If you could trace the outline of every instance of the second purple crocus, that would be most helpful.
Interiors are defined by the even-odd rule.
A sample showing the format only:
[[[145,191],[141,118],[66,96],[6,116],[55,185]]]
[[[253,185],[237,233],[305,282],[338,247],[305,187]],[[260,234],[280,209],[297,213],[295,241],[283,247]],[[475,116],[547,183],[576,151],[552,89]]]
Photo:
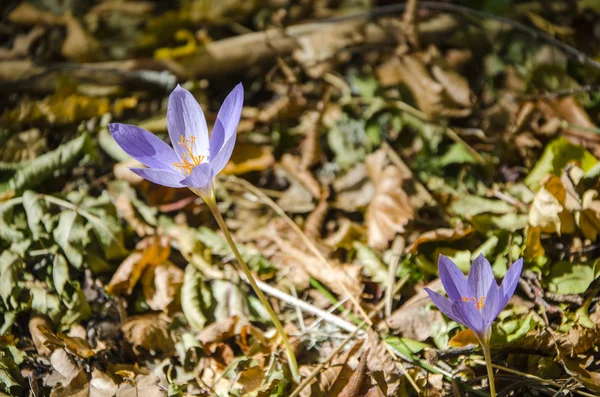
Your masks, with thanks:
[[[479,255],[474,261],[467,278],[461,271],[448,257],[440,255],[438,262],[439,276],[448,295],[447,298],[429,289],[425,288],[433,302],[447,317],[471,329],[481,342],[488,343],[491,335],[491,325],[496,318],[506,305],[514,293],[522,271],[523,259],[519,259],[509,268],[501,285],[496,283],[490,263],[483,255]]]

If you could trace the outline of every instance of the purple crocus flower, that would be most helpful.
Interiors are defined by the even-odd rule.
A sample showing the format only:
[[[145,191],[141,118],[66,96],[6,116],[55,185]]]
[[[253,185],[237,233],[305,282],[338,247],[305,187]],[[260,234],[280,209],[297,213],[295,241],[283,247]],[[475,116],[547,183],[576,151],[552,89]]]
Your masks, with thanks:
[[[167,115],[167,125],[172,147],[151,133],[137,126],[117,123],[109,124],[109,128],[115,140],[125,152],[149,168],[131,168],[136,174],[152,182],[169,187],[182,188],[187,187],[198,193],[211,193],[214,177],[224,168],[232,154],[236,139],[236,131],[241,115],[244,93],[241,82],[229,94],[219,110],[210,139],[205,118],[201,108],[191,93],[178,85],[169,96]]]
[[[513,295],[522,271],[523,259],[519,259],[509,268],[501,285],[496,283],[490,262],[481,254],[474,261],[467,278],[447,256],[439,255],[438,265],[440,277],[449,298],[425,288],[433,302],[444,314],[453,320],[471,329],[481,342],[487,343],[491,335],[491,325]]]

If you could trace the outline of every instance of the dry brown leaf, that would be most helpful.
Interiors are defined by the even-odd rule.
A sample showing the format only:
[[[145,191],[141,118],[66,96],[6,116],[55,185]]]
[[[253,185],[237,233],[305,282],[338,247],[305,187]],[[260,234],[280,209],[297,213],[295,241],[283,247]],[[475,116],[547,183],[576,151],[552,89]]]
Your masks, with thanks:
[[[88,12],[86,16],[102,17],[108,14],[117,13],[122,15],[145,16],[155,8],[156,4],[148,1],[137,1],[123,2],[118,0],[112,1],[104,1],[96,5]]]
[[[48,150],[46,137],[42,135],[41,130],[34,128],[29,130],[23,131],[13,135],[4,143],[0,149],[0,160],[7,162],[23,162],[32,160]]]
[[[211,345],[221,343],[235,335],[235,329],[239,319],[238,315],[226,319],[220,320],[208,326],[201,331],[196,339],[209,348]]]
[[[359,364],[354,371],[347,384],[344,388],[339,395],[339,397],[355,397],[364,396],[366,387],[369,386],[367,382],[368,357],[371,349],[366,349],[361,356]]]
[[[321,195],[321,188],[319,183],[310,171],[301,167],[301,159],[296,156],[287,153],[282,156],[280,164],[285,171],[291,176],[299,181],[311,194],[315,199],[319,199]]]
[[[466,228],[448,229],[444,228],[436,229],[428,231],[422,234],[408,247],[407,251],[413,253],[417,252],[418,247],[422,244],[426,243],[435,242],[445,242],[458,240],[463,238],[469,235],[475,231],[475,229],[471,227]]]
[[[276,243],[277,250],[272,255],[273,262],[285,265],[289,271],[287,278],[296,284],[296,288],[303,289],[309,284],[309,277],[313,277],[337,294],[345,297],[347,293],[344,287],[356,296],[361,295],[361,287],[359,281],[361,267],[357,265],[343,264],[330,258],[328,262],[332,267],[327,266],[317,257],[308,251],[306,246],[281,218],[274,218],[260,235],[264,240]],[[314,243],[326,259],[329,255],[329,248],[315,241]]]
[[[367,156],[365,161],[368,173],[375,186],[375,194],[366,211],[366,220],[368,231],[368,245],[377,249],[385,249],[392,238],[398,233],[404,232],[406,224],[414,218],[415,213],[407,195],[402,188],[402,172],[396,167],[392,165],[385,165],[386,151],[378,151]]]
[[[156,266],[153,266],[151,270],[147,268],[142,277],[141,283],[143,287],[144,296],[148,305],[152,310],[161,311],[165,311],[169,313],[178,308],[179,304],[179,293],[183,282],[184,272],[168,260]]]
[[[74,377],[54,388],[50,393],[50,397],[90,397],[90,392],[89,387],[90,387],[88,375],[86,374],[84,370],[79,370]]]
[[[47,329],[51,329],[51,324],[47,318],[37,315],[33,315],[30,319],[28,325],[29,331],[37,351],[39,355],[44,356],[48,355],[53,351],[48,347],[47,343],[48,339],[42,332],[39,327],[44,327]]]
[[[125,220],[128,224],[136,233],[139,237],[143,237],[154,234],[154,228],[149,225],[143,221],[138,217],[131,201],[127,194],[123,193],[119,193],[114,202],[115,207],[117,211]],[[134,173],[128,170],[130,174]]]
[[[132,346],[133,350],[136,354],[142,354],[142,348],[151,353],[162,354],[167,354],[173,351],[174,345],[172,338],[168,331],[169,323],[163,316],[153,313],[131,317],[121,326],[124,334],[125,340]]]
[[[358,163],[344,175],[336,179],[333,184],[336,195],[335,207],[348,212],[352,212],[360,210],[366,207],[371,201],[375,193],[374,183],[369,178],[367,168],[364,163]]]
[[[300,146],[301,152],[301,166],[303,169],[307,169],[319,163],[322,152],[320,142],[320,128],[322,117],[322,112],[316,111],[306,111],[300,119],[300,124],[298,127],[298,131],[304,134],[305,137]]]
[[[107,293],[114,295],[118,295],[124,293],[130,295],[137,282],[148,265],[157,265],[167,260],[170,254],[170,245],[169,238],[165,236],[149,236],[140,241],[136,246],[136,250],[125,259],[114,274],[107,287]]]
[[[75,362],[69,355],[65,349],[57,349],[50,355],[50,363],[55,371],[57,371],[64,379],[65,384],[75,377],[76,377],[80,369]]]
[[[223,170],[224,174],[230,174],[239,175],[255,171],[263,171],[269,168],[275,163],[275,159],[272,153],[272,149],[270,146],[251,144],[253,143],[238,143],[235,147],[231,158]]]
[[[167,388],[160,385],[160,379],[154,375],[137,375],[134,380],[121,383],[116,394],[116,397],[167,397]]]
[[[421,53],[415,53],[392,58],[377,69],[377,76],[383,85],[391,85],[402,82],[408,86],[420,110],[433,119],[444,117],[467,117],[471,112],[471,94],[467,80],[462,76],[439,63],[433,63],[429,72],[426,58],[430,58],[429,54]]]
[[[319,239],[321,235],[321,230],[323,226],[324,221],[329,209],[328,196],[329,198],[329,191],[326,187],[322,192],[321,197],[317,206],[307,217],[304,226],[304,231],[307,236],[312,239],[315,240]]]
[[[38,329],[46,339],[44,343],[48,346],[59,347],[63,348],[70,353],[82,359],[90,358],[95,355],[94,351],[85,339],[78,337],[72,337],[59,332],[55,334],[43,325],[38,325]]]
[[[105,373],[100,371],[95,367],[92,372],[92,378],[90,381],[90,392],[89,397],[111,397],[115,395],[117,391],[118,386],[114,379]]]
[[[436,310],[430,310],[426,311],[425,309],[431,302],[424,288],[416,287],[416,293],[399,308],[394,311],[386,320],[387,326],[391,329],[407,338],[424,341],[433,335],[433,329],[430,324],[437,322],[443,322],[443,318],[440,312]],[[425,286],[437,292],[441,287],[441,281],[438,278]]]
[[[385,397],[384,393],[383,393],[379,387],[380,386],[372,386],[365,395],[365,397]]]
[[[21,59],[26,58],[29,54],[30,47],[40,38],[46,33],[45,27],[40,26],[35,26],[31,31],[26,34],[17,35],[14,39],[12,47],[10,50],[4,48],[0,48],[0,61],[16,59]]]
[[[574,233],[574,223],[568,220],[570,215],[564,209],[556,197],[543,186],[537,193],[531,206],[529,213],[529,224],[533,227],[540,227],[545,232],[554,232],[559,234],[564,233]],[[567,216],[560,217],[560,214],[564,212]],[[562,221],[567,219],[567,222],[563,225]]]
[[[31,26],[44,25],[63,25],[65,22],[64,18],[56,15],[50,12],[43,11],[35,7],[28,2],[23,2],[9,14],[8,19],[11,23],[19,25]]]
[[[103,56],[101,44],[85,30],[80,21],[78,20],[69,13],[64,16],[66,23],[67,31],[67,35],[61,50],[62,55],[72,61],[85,62],[89,62],[102,60]]]
[[[385,395],[393,396],[397,395],[397,389],[399,388],[401,375],[387,349],[377,333],[372,329],[367,330],[367,345],[370,349],[367,361],[367,365],[372,377],[375,381],[377,385]]]

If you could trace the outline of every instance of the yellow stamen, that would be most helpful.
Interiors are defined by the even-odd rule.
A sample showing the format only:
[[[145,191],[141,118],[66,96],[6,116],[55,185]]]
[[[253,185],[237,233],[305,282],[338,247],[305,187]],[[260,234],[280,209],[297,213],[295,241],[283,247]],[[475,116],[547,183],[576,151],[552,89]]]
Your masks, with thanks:
[[[462,301],[467,302],[469,302],[471,299],[474,303],[475,302],[476,309],[479,310],[483,308],[485,304],[484,302],[485,296],[483,296],[478,299],[474,298],[476,297],[471,297],[470,299],[466,297],[461,297]]]
[[[193,150],[194,144],[196,137],[193,136],[187,139],[182,135],[178,144],[184,148],[186,152],[182,154],[182,160],[183,161],[171,164],[176,168],[178,168],[182,170],[184,174],[189,175],[192,173],[194,167],[202,163],[206,156],[200,155],[194,155]],[[186,158],[189,157],[189,160]]]

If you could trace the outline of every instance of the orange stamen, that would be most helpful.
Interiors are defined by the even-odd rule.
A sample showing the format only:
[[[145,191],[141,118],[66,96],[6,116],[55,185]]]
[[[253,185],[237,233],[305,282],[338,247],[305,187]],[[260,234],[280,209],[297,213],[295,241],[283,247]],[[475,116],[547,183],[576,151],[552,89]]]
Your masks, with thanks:
[[[467,302],[469,302],[469,300],[473,300],[471,301],[475,302],[476,309],[479,310],[483,308],[485,304],[484,302],[485,296],[483,296],[478,299],[474,298],[476,297],[471,297],[470,299],[466,297],[461,297],[462,301]]]
[[[192,136],[189,140],[182,135],[178,144],[184,148],[186,152],[182,154],[182,160],[183,161],[171,164],[176,168],[178,168],[182,170],[184,174],[189,175],[192,173],[194,167],[202,163],[206,156],[200,155],[195,155],[193,152],[193,148],[196,137]],[[187,157],[189,156],[189,162]]]

